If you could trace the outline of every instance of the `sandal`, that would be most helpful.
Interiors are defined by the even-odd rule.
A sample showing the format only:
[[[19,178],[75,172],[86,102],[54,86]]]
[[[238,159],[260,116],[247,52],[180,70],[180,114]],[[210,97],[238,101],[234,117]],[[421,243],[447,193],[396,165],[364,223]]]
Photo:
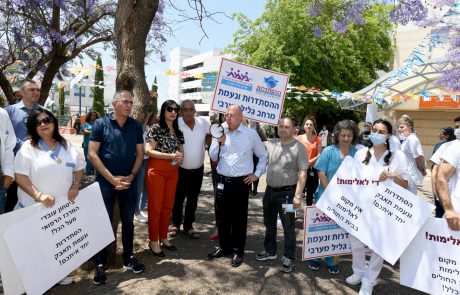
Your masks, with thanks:
[[[177,237],[177,236],[179,232],[179,228],[175,226],[171,226],[173,227],[170,227],[169,232],[169,236],[172,237]]]
[[[184,232],[189,238],[194,239],[200,239],[200,234],[197,232],[192,228],[187,231],[184,231]]]

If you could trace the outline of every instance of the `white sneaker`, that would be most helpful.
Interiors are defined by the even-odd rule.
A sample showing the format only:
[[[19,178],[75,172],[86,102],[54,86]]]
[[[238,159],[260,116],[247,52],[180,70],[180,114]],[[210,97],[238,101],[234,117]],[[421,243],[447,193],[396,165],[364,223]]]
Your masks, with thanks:
[[[362,279],[361,277],[355,274],[352,274],[352,275],[346,278],[346,283],[350,285],[357,285],[361,283],[361,279]]]
[[[373,284],[362,283],[361,287],[359,291],[359,295],[372,295],[373,285]]]
[[[68,285],[72,283],[73,283],[73,278],[69,276],[68,276],[64,278],[57,284],[62,285]]]
[[[138,214],[134,216],[134,220],[141,223],[147,223],[148,220],[146,216],[145,216],[141,213]]]

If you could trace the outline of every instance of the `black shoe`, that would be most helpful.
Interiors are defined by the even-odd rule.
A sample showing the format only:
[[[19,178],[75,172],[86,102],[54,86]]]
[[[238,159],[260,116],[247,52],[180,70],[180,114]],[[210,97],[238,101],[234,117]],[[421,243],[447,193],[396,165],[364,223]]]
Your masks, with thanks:
[[[257,191],[252,191],[248,194],[252,197],[257,197],[258,194]]]
[[[243,260],[242,256],[238,255],[239,254],[234,254],[231,260],[231,263],[232,267],[238,267],[242,264]]]
[[[209,260],[214,260],[212,259],[228,256],[232,253],[226,252],[221,248],[219,247],[214,251],[208,254],[206,259]]]
[[[176,247],[173,245],[172,244],[170,245],[169,246],[162,242],[160,242],[160,246],[161,246],[167,249],[168,250],[172,251],[176,251],[178,250],[177,247]]]
[[[149,241],[148,246],[149,244],[149,249],[153,255],[158,257],[163,258],[165,257],[165,255],[163,251],[158,252],[154,252],[151,246],[151,244]]]
[[[93,284],[97,285],[106,283],[107,281],[105,270],[102,264],[99,264],[96,268],[93,280]]]
[[[138,273],[143,272],[145,268],[144,264],[139,263],[136,258],[135,259],[132,255],[130,258],[125,260],[123,266],[124,269],[132,270],[134,273]]]

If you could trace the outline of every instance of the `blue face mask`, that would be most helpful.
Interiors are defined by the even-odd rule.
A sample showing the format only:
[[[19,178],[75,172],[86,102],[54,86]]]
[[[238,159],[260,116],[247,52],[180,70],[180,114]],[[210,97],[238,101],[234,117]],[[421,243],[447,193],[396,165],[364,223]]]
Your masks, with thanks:
[[[402,134],[399,135],[399,139],[402,143],[403,142],[406,140],[406,136],[405,136]]]
[[[373,144],[374,145],[379,145],[384,144],[386,140],[386,136],[385,135],[372,132],[371,133],[369,136],[369,138]]]

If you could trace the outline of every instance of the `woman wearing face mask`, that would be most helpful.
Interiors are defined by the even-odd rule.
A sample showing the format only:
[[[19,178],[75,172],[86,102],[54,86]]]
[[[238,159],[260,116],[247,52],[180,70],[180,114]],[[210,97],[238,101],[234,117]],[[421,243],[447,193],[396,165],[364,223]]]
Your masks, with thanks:
[[[400,134],[401,146],[401,151],[406,155],[408,164],[408,173],[410,174],[409,185],[408,190],[415,194],[417,193],[417,185],[421,184],[426,174],[426,163],[421,144],[418,138],[414,132],[414,122],[408,115],[404,115],[399,118],[398,123],[398,129]]]
[[[359,150],[355,155],[354,158],[366,165],[370,166],[374,170],[378,170],[382,171],[378,180],[383,181],[389,179],[404,188],[408,188],[408,182],[409,176],[407,172],[407,161],[404,153],[398,150],[390,151],[390,147],[389,138],[392,133],[392,126],[389,121],[382,119],[378,119],[373,124],[371,133],[369,137],[371,142],[370,147]],[[383,265],[383,259],[373,251],[370,258],[366,265],[365,249],[365,245],[353,236],[349,236],[352,250],[352,261],[353,275],[347,278],[346,282],[351,285],[362,284],[359,294],[364,295],[372,294],[373,287]]]

